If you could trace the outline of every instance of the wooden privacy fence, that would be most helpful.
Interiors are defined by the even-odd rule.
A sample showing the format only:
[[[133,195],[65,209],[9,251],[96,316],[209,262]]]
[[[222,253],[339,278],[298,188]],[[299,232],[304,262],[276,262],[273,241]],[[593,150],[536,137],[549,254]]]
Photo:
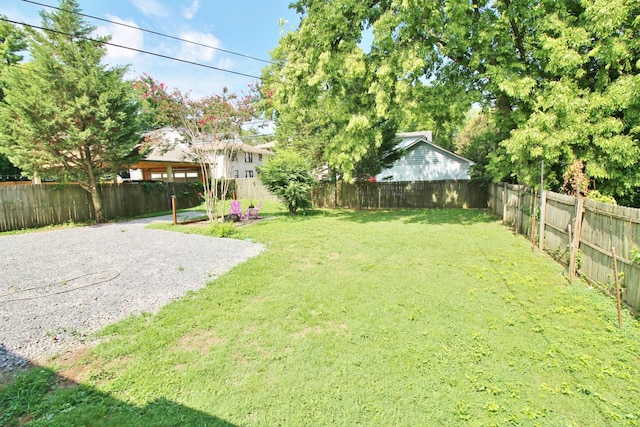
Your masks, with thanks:
[[[635,308],[640,307],[640,209],[605,204],[591,200],[544,191],[542,197],[531,189],[523,186],[500,183],[489,185],[489,207],[518,233],[526,235],[535,243],[568,267],[570,276],[577,273],[591,282],[605,287],[606,291],[613,292],[615,279],[614,272],[614,257],[612,248],[615,248],[617,265],[624,287],[624,298],[627,304]]]
[[[405,208],[487,208],[487,187],[485,183],[459,180],[436,181],[388,182],[365,183],[323,182],[313,191],[313,198],[314,206],[320,207],[370,209]]]
[[[248,178],[244,179],[235,179],[234,182],[236,194],[239,199],[248,199],[257,202],[261,200],[278,200],[276,196],[271,193],[264,187],[259,179],[255,178]]]
[[[0,231],[5,231],[39,227],[70,222],[83,222],[95,219],[90,196],[76,183],[66,185],[21,185],[0,187]],[[201,202],[198,187],[190,184],[151,182],[142,182],[129,184],[101,186],[101,191],[104,214],[107,219],[126,217],[171,210],[171,196],[176,195],[179,209],[196,206]]]

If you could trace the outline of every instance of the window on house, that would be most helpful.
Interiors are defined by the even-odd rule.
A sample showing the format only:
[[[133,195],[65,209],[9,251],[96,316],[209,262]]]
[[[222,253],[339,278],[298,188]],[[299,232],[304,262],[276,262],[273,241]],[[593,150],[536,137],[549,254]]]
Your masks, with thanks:
[[[234,170],[233,173],[233,177],[237,179],[238,177],[239,179],[239,172],[238,170]]]
[[[254,175],[252,170],[247,170],[249,171],[245,171],[245,178],[253,178],[253,174]]]
[[[258,154],[258,159],[261,163],[263,160],[263,156],[262,154]]]
[[[245,153],[245,162],[250,163],[254,162],[253,161],[253,153]]]
[[[232,154],[231,152],[230,158],[231,162],[236,162],[237,160],[237,152],[233,152]]]

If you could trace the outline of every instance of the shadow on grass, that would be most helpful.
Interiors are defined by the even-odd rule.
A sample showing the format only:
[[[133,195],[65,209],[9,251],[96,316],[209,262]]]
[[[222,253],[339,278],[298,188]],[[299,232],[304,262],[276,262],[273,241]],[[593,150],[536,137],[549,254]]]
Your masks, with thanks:
[[[177,426],[198,425],[231,427],[235,425],[210,415],[181,405],[164,398],[157,399],[143,406],[137,406],[126,403],[86,385],[80,384],[58,375],[52,369],[31,364],[23,359],[19,360],[15,355],[11,355],[22,368],[14,373],[0,373],[0,426],[18,426],[32,423],[37,425],[60,426],[90,425],[95,426]]]
[[[318,208],[304,212],[300,212],[296,215],[292,216],[287,213],[279,211],[270,216],[269,213],[265,213],[265,217],[278,218],[283,221],[302,222],[321,217],[327,217],[359,223],[369,223],[398,221],[408,224],[428,224],[433,225],[456,224],[468,225],[480,223],[491,223],[499,220],[489,210],[481,209],[446,208],[442,209],[419,208],[409,209],[365,209],[361,210],[340,208]]]
[[[474,209],[394,209],[372,210],[350,210],[338,209],[333,211],[329,210],[327,214],[334,215],[342,220],[360,223],[383,222],[400,221],[409,224],[428,224],[432,225],[447,224],[457,224],[468,225],[480,223],[488,223],[496,221],[496,217],[486,210]]]

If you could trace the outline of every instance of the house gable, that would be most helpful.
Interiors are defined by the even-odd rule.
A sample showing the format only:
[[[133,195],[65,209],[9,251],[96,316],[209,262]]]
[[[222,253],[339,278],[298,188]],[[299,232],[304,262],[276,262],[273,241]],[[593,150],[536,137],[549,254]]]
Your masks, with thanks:
[[[391,168],[385,169],[375,177],[377,181],[419,181],[452,180],[470,180],[470,168],[474,163],[431,142],[432,133],[428,132],[422,132],[402,133],[397,136],[402,139],[397,146],[407,151],[405,155],[396,161]]]

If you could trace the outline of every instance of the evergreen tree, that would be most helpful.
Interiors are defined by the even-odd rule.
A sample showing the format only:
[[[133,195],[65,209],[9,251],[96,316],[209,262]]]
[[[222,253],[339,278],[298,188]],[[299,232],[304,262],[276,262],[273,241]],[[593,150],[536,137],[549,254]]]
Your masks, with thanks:
[[[100,62],[106,53],[104,42],[110,38],[91,36],[95,28],[82,20],[77,0],[61,0],[59,10],[52,12],[41,12],[43,31],[28,30],[28,44],[32,61],[19,68],[13,67],[6,72],[5,100],[0,107],[0,122],[5,132],[0,139],[0,152],[29,175],[46,175],[65,181],[77,181],[91,196],[97,222],[104,222],[104,217],[99,183],[102,176],[117,172],[135,160],[134,150],[139,141],[138,106],[131,83],[123,81],[126,67],[109,68]]]
[[[23,60],[23,55],[19,54],[27,48],[24,32],[9,22],[4,21],[0,21],[0,104],[4,98],[4,89],[5,87],[4,74],[9,67]],[[5,176],[17,176],[21,175],[20,169],[13,165],[6,156],[0,153],[0,175]],[[0,16],[1,19],[5,16]]]

